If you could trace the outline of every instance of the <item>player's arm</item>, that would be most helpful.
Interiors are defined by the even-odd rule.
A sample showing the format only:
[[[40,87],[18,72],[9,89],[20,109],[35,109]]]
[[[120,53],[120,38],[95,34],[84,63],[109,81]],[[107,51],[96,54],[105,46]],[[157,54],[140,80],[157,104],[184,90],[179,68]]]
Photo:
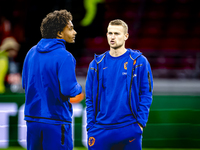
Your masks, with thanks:
[[[138,110],[137,120],[139,125],[143,127],[145,127],[148,120],[149,112],[150,107],[152,102],[153,86],[153,79],[150,65],[148,61],[144,56],[144,61],[143,66],[140,73],[140,90],[139,88],[140,94],[139,93],[140,100]]]
[[[93,68],[92,63],[90,63],[88,70],[86,81],[85,91],[86,95],[86,104],[87,108],[86,106],[87,118],[87,131],[92,127],[95,121],[95,115],[93,105],[93,82],[95,71],[94,66]]]
[[[70,97],[74,97],[82,92],[82,88],[80,84],[77,81],[75,73],[75,67],[76,63],[74,57],[70,55],[68,55],[68,56],[64,61],[59,69],[58,74],[58,78],[60,83],[60,87],[61,93],[65,96]]]

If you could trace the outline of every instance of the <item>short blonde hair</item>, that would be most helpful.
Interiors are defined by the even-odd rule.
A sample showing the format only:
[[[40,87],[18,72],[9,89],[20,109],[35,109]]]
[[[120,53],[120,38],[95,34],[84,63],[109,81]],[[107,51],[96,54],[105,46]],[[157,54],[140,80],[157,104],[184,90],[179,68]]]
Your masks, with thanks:
[[[109,25],[119,25],[123,27],[125,31],[125,33],[128,33],[128,26],[124,21],[119,19],[116,19],[111,21],[110,20]]]

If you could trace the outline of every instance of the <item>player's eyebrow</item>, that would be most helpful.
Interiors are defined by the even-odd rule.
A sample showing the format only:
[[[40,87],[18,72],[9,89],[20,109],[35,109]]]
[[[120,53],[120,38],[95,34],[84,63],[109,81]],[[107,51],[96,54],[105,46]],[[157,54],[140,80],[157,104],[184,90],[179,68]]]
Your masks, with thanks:
[[[73,29],[75,27],[73,25],[69,25],[69,29]]]
[[[109,31],[108,34],[120,34],[120,32],[113,32]]]

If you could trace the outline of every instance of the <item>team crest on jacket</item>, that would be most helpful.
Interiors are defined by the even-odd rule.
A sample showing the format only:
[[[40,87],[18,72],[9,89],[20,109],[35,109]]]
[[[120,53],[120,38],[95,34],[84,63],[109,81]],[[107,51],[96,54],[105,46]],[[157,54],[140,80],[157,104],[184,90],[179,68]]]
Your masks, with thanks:
[[[95,138],[94,137],[90,137],[88,143],[90,147],[94,145],[95,141]]]
[[[124,69],[127,70],[127,66],[128,62],[125,62],[124,65]]]

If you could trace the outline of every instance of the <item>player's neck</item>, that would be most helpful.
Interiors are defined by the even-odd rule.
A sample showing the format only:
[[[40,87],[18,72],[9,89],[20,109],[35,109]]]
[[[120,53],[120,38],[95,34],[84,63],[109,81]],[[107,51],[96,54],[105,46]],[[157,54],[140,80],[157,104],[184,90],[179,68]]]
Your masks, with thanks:
[[[127,50],[123,47],[116,49],[110,48],[110,51],[109,52],[112,57],[118,57],[124,54]]]

